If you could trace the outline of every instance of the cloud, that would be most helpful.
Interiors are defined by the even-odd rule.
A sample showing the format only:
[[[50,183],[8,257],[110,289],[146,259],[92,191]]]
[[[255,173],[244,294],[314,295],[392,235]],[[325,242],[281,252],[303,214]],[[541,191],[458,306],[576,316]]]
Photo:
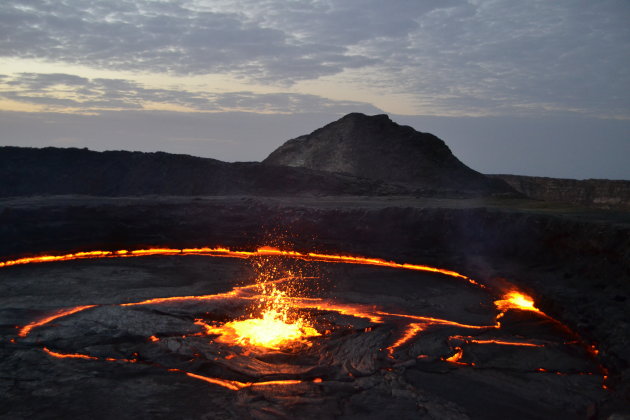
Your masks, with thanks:
[[[249,11],[246,16],[261,26],[284,30],[307,42],[318,41],[345,47],[352,52],[371,59],[371,64],[341,76],[355,85],[379,89],[384,94],[404,94],[412,97],[421,113],[444,115],[507,115],[559,113],[577,113],[630,118],[630,97],[619,93],[630,86],[630,25],[630,3],[622,0],[587,2],[534,0],[527,2],[508,0],[399,1],[389,2],[350,0],[297,2],[295,6],[278,9],[276,1],[231,0],[214,9],[234,12],[240,8]]]
[[[541,1],[521,2],[502,0],[472,1],[464,5],[430,11],[421,19],[419,29],[411,33],[404,48],[396,49],[390,40],[368,40],[363,43],[361,51],[366,56],[380,55],[386,48],[396,52],[380,65],[378,73],[360,74],[359,78],[370,77],[369,83],[378,83],[391,91],[417,92],[417,103],[440,114],[458,113],[507,114],[559,111],[614,116],[630,116],[630,96],[619,94],[619,88],[630,88],[630,73],[626,70],[630,65],[630,26],[626,25],[630,17],[630,4],[622,1],[580,2],[579,6],[571,1]]]
[[[327,45],[316,42],[300,42],[290,34],[277,29],[267,28],[245,21],[239,14],[201,11],[179,2],[121,0],[88,2],[81,0],[34,0],[30,2],[7,0],[0,11],[0,33],[5,34],[0,55],[7,57],[36,58],[117,70],[130,70],[171,73],[180,75],[230,72],[254,80],[265,80],[278,83],[290,84],[297,80],[309,79],[340,72],[345,68],[359,67],[371,63],[366,57],[349,53],[344,46]]]
[[[4,79],[0,78],[0,97],[24,103],[44,106],[51,111],[99,112],[105,110],[140,109],[158,105],[165,107],[176,106],[192,111],[221,112],[234,110],[267,113],[297,113],[326,112],[337,114],[359,111],[370,113],[383,112],[369,104],[353,101],[336,101],[314,95],[282,92],[261,94],[247,91],[218,93],[196,92],[179,89],[153,89],[131,80],[98,78],[90,79],[69,74],[22,73],[11,77],[5,75]]]
[[[4,0],[0,13],[0,56],[38,59],[107,69],[181,75],[226,74],[251,82],[288,86],[300,81],[330,78],[387,94],[403,94],[412,99],[421,113],[502,115],[528,113],[569,112],[616,117],[630,116],[630,97],[624,93],[630,86],[630,3],[626,0],[602,0],[595,2],[568,0],[436,0],[383,2],[379,0],[305,0],[295,1],[265,0],[94,0]]]
[[[418,18],[435,9],[448,7],[466,3],[462,0],[401,0],[387,3],[380,0],[347,0],[287,2],[271,1],[241,0],[235,1],[212,2],[215,6],[214,10],[221,10],[233,13],[243,12],[249,20],[261,26],[279,29],[291,34],[302,41],[314,43],[323,43],[328,45],[345,46],[353,45],[365,40],[387,38],[402,39],[419,28]]]

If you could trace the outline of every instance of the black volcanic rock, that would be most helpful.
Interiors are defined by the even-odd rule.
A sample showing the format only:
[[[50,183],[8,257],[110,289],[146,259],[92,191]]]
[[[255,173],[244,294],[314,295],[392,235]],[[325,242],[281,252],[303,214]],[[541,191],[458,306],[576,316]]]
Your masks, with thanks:
[[[401,193],[404,189],[369,180],[300,168],[276,167],[256,162],[229,163],[212,159],[158,152],[154,153],[129,152],[123,151],[97,152],[81,149],[0,147],[0,197],[34,195],[62,195],[73,194],[103,196],[173,195],[189,196],[194,195],[336,195],[340,194],[363,195]]]
[[[513,192],[512,188],[500,180],[489,178],[469,168],[456,158],[444,142],[432,134],[419,132],[408,126],[401,126],[391,121],[387,115],[368,116],[358,113],[352,113],[309,134],[288,141],[268,156],[263,162],[268,164],[307,168],[332,172],[350,174],[355,176],[381,180],[390,183],[402,184],[422,189],[469,192],[498,193]]]
[[[0,419],[84,418],[101,419],[170,418],[371,418],[508,419],[623,418],[630,406],[627,304],[622,299],[629,296],[630,240],[628,223],[603,225],[599,219],[579,219],[551,212],[519,211],[509,206],[488,209],[477,201],[343,198],[291,200],[230,197],[206,199],[183,197],[98,198],[90,197],[37,197],[0,200],[0,262],[20,255],[100,249],[110,250],[165,245],[176,247],[223,245],[233,249],[255,249],[270,242],[264,225],[286,228],[297,250],[377,257],[395,261],[428,264],[453,269],[492,286],[484,291],[458,279],[375,267],[355,267],[339,264],[314,266],[320,287],[315,296],[397,312],[491,326],[496,320],[492,298],[512,284],[536,298],[537,307],[570,327],[600,350],[596,359],[572,337],[554,337],[565,328],[530,311],[511,311],[500,320],[505,329],[469,329],[447,325],[417,334],[390,359],[384,346],[400,337],[401,327],[384,320],[370,328],[368,319],[336,318],[331,311],[313,310],[311,319],[321,317],[328,329],[338,320],[343,328],[305,350],[248,356],[240,348],[218,347],[214,340],[197,335],[192,319],[233,320],[240,312],[238,301],[204,300],[194,303],[122,307],[117,304],[158,297],[208,295],[249,284],[257,275],[246,262],[228,258],[209,261],[204,257],[155,257],[73,261],[0,268],[0,332]],[[302,384],[257,386],[234,391],[184,375],[183,371],[243,381],[306,379]],[[25,338],[17,337],[16,325],[24,326],[62,308],[95,304],[99,307],[58,319]],[[528,337],[543,347],[502,346],[461,341],[465,337],[486,340],[507,338],[517,333],[519,342]],[[59,359],[42,349],[90,355],[102,360]],[[443,362],[454,353],[451,344],[461,345],[467,366]],[[604,371],[591,364],[596,360],[607,369],[609,390],[601,389]],[[139,364],[122,361],[134,357]]]
[[[543,177],[499,174],[489,176],[506,182],[516,190],[531,198],[546,201],[552,201],[576,204],[582,206],[619,210],[630,210],[630,181],[624,180],[592,179],[581,180]]]

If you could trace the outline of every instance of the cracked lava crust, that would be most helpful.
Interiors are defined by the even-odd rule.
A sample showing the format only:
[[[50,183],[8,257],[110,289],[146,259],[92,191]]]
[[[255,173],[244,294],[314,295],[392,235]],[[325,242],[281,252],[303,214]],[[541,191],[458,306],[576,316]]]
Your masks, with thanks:
[[[120,296],[83,298],[80,305],[41,309],[40,314],[26,313],[29,322],[17,326],[10,340],[14,355],[3,363],[19,365],[29,358],[38,360],[51,375],[84,378],[88,391],[110,375],[116,384],[150,379],[166,395],[165,402],[181,395],[207,395],[207,402],[182,409],[187,416],[211,412],[220,417],[351,417],[362,413],[377,417],[395,409],[401,417],[464,418],[493,403],[495,407],[487,418],[501,418],[511,409],[517,416],[533,412],[545,415],[562,411],[577,416],[586,410],[590,401],[605,391],[607,371],[598,361],[596,348],[537,307],[533,298],[511,286],[498,289],[448,269],[362,257],[306,253],[265,247],[251,252],[216,248],[91,251],[0,262],[6,270],[47,270],[64,274],[76,267],[87,276],[124,268],[135,271],[168,269],[170,276],[192,276],[185,270],[195,267],[196,273],[207,271],[197,288],[210,291],[193,295],[168,294],[162,287],[157,295],[136,299]],[[540,400],[539,406],[518,408],[519,398],[500,398],[507,392]],[[154,408],[155,417],[165,416],[171,408]],[[109,417],[113,407],[95,415]],[[188,391],[194,382],[195,393]]]

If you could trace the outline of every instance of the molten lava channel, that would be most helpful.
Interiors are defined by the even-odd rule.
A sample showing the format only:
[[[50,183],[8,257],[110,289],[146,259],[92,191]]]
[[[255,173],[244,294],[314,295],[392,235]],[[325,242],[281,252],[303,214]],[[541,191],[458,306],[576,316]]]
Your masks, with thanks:
[[[254,251],[243,251],[233,250],[223,247],[203,247],[199,248],[156,248],[133,250],[103,251],[91,251],[71,253],[60,255],[48,255],[22,258],[0,262],[0,268],[19,265],[68,261],[84,259],[119,258],[174,255],[192,255],[248,259],[253,257],[268,256],[276,256],[309,261],[379,266],[409,270],[432,272],[463,279],[479,287],[485,288],[485,286],[470,278],[455,271],[423,265],[400,263],[374,258],[316,253],[304,253],[296,251],[281,250],[270,247],[261,247]]]
[[[367,319],[373,325],[383,324],[389,321],[405,325],[386,349],[389,359],[395,359],[395,353],[429,328],[439,326],[478,331],[497,331],[501,329],[500,319],[510,310],[530,311],[558,323],[535,306],[534,299],[515,289],[503,294],[493,302],[498,311],[492,325],[474,325],[426,316],[388,312],[365,305],[335,302],[330,300],[292,296],[277,287],[281,283],[297,277],[291,275],[274,279],[267,273],[257,284],[235,288],[229,292],[210,295],[163,297],[118,304],[122,307],[171,304],[177,302],[194,301],[198,302],[227,299],[244,300],[254,304],[258,312],[252,311],[246,318],[232,320],[221,323],[210,323],[198,318],[194,323],[202,329],[202,334],[211,338],[215,342],[238,347],[277,351],[298,345],[311,346],[312,340],[329,332],[318,331],[312,320],[300,313],[300,310],[331,312],[346,316]],[[462,274],[449,270],[422,265],[404,264],[372,258],[279,250],[274,248],[264,247],[254,251],[236,251],[218,247],[214,248],[158,248],[135,250],[77,252],[68,254],[32,257],[0,262],[0,268],[27,264],[103,258],[122,258],[158,255],[195,255],[232,258],[275,257],[321,262],[376,266],[437,273],[467,281],[471,285],[488,290],[486,286]],[[471,362],[463,361],[465,354],[464,345],[497,345],[531,347],[543,347],[543,344],[494,338],[479,339],[472,336],[453,335],[448,338],[448,343],[454,354],[440,358],[445,362],[459,365],[476,366]],[[167,369],[194,378],[235,390],[250,386],[273,385],[290,385],[303,381],[294,379],[254,382],[242,382],[205,376],[179,369]],[[26,338],[36,329],[50,324],[54,321],[94,308],[99,305],[85,305],[59,310],[45,317],[18,328],[18,338]],[[44,346],[42,350],[51,357],[136,363],[138,358],[101,358],[88,354],[59,352]],[[159,344],[160,338],[153,335],[146,340]],[[597,350],[589,345],[588,352],[595,357]],[[541,367],[537,372],[548,372]],[[312,382],[322,382],[321,377]],[[604,379],[607,372],[602,368]]]

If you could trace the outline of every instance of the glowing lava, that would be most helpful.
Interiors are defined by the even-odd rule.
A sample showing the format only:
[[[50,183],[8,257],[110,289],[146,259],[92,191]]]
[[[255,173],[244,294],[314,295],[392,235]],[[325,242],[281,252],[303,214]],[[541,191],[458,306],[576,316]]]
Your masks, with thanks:
[[[390,346],[387,348],[390,358],[392,358],[396,348],[400,347],[410,341],[420,332],[426,329],[426,324],[418,323],[412,323],[408,325],[408,326],[402,337],[400,338]]]
[[[481,331],[501,331],[501,325],[498,321],[509,310],[532,311],[561,325],[536,307],[533,298],[514,289],[493,301],[498,311],[494,324],[486,325],[472,325],[444,319],[410,314],[385,312],[374,306],[305,297],[278,289],[280,284],[307,277],[287,273],[275,266],[265,273],[260,273],[255,285],[236,287],[230,291],[211,295],[162,297],[129,303],[120,303],[121,307],[144,305],[158,305],[190,301],[243,300],[249,304],[250,311],[247,318],[220,323],[208,323],[202,319],[196,319],[195,324],[203,328],[209,340],[230,345],[276,350],[281,350],[295,346],[311,346],[309,339],[322,335],[314,327],[314,323],[304,313],[334,312],[341,315],[367,319],[373,324],[363,331],[370,332],[375,324],[392,323],[400,328],[386,349],[389,357],[393,359],[396,352],[432,327],[443,327]],[[141,257],[156,255],[195,255],[246,259],[264,257],[279,257],[309,261],[377,266],[399,269],[431,272],[465,280],[471,285],[488,290],[486,286],[454,271],[421,265],[399,263],[372,258],[287,251],[264,247],[251,251],[236,251],[218,247],[214,248],[158,248],[129,251],[92,251],[53,256],[42,256],[0,262],[0,268],[17,265],[85,259]],[[480,339],[472,336],[452,335],[445,342],[454,353],[449,357],[440,357],[443,361],[459,365],[476,366],[463,361],[464,349],[472,344],[535,347],[546,346],[526,339],[508,340],[497,338]],[[168,369],[206,382],[222,386],[235,391],[250,386],[275,385],[290,385],[304,382],[301,380],[287,379],[257,382],[241,382],[202,375],[178,369]],[[27,337],[33,329],[47,325],[53,321],[98,306],[86,305],[63,309],[20,328],[17,333],[19,338]],[[132,359],[99,358],[88,354],[58,352],[42,346],[43,351],[52,357],[137,363],[136,353]],[[152,335],[147,340],[159,345],[162,338]],[[589,347],[589,353],[596,357],[597,349]],[[234,354],[225,355],[226,360],[234,358]],[[602,367],[602,372],[606,380],[607,372]],[[315,378],[313,382],[321,382],[322,378]],[[540,372],[548,371],[541,367]],[[196,336],[205,335],[197,332]]]
[[[447,358],[443,360],[453,363],[460,364],[466,364],[459,361],[463,358],[463,350],[460,346],[455,348],[455,353],[451,356]]]
[[[97,306],[98,305],[85,305],[57,311],[57,312],[40,320],[31,323],[21,328],[18,333],[18,337],[25,337],[29,334],[32,329],[49,323],[59,318],[65,317],[72,314]]]
[[[207,328],[207,334],[219,334],[219,337],[214,341],[232,344],[236,344],[246,346],[255,346],[278,350],[288,345],[298,342],[306,343],[305,338],[321,335],[315,329],[304,324],[302,320],[298,319],[294,322],[289,322],[285,319],[283,314],[273,311],[268,311],[263,314],[261,318],[252,318],[239,321],[234,321],[226,323],[219,327],[213,328]]]
[[[263,293],[260,298],[260,305],[263,309],[261,316],[247,319],[228,322],[218,327],[205,326],[207,335],[219,334],[215,341],[233,345],[262,347],[277,350],[296,343],[311,344],[305,339],[321,335],[308,322],[304,317],[297,317],[291,321],[289,314],[291,303],[286,293],[277,289],[274,283],[262,285]]]
[[[503,296],[503,299],[494,301],[495,305],[500,311],[504,312],[511,309],[516,309],[528,311],[533,311],[538,313],[542,313],[539,309],[534,306],[534,300],[529,296],[517,291],[511,291]]]
[[[134,250],[102,251],[95,251],[79,252],[60,255],[48,255],[28,257],[0,262],[0,268],[19,265],[67,261],[83,259],[124,258],[163,255],[192,255],[246,259],[261,256],[278,256],[309,261],[366,265],[396,268],[408,270],[432,272],[463,279],[474,285],[483,288],[487,287],[464,275],[454,271],[423,265],[403,263],[403,264],[381,259],[342,255],[315,253],[304,253],[296,251],[281,250],[276,248],[264,246],[254,251],[239,251],[221,247],[181,248],[154,248]]]

